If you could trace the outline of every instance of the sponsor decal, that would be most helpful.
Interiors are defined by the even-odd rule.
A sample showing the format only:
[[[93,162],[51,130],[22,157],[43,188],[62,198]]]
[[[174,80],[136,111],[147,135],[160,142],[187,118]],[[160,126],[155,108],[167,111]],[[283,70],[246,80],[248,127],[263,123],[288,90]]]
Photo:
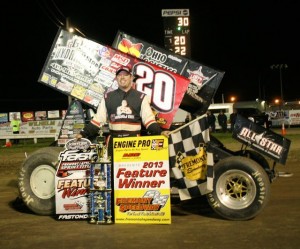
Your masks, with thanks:
[[[165,206],[169,197],[168,195],[161,195],[159,191],[152,190],[148,190],[150,191],[145,192],[144,196],[140,198],[117,198],[116,201],[116,206],[118,206],[120,212],[137,211],[160,211],[161,208]]]
[[[285,164],[290,146],[291,141],[288,139],[272,131],[267,129],[262,126],[258,125],[246,118],[238,114],[237,117],[233,132],[233,137],[242,143],[265,155],[282,164]]]
[[[89,217],[89,215],[87,214],[69,214],[67,215],[58,215],[57,219],[60,220],[77,220],[88,219]]]

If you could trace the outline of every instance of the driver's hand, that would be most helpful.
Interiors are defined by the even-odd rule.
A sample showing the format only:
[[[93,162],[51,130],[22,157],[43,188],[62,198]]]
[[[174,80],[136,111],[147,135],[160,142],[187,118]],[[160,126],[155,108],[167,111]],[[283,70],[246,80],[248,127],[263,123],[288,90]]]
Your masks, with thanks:
[[[166,130],[167,131],[162,131],[161,134],[162,135],[168,138],[169,136],[170,131]]]

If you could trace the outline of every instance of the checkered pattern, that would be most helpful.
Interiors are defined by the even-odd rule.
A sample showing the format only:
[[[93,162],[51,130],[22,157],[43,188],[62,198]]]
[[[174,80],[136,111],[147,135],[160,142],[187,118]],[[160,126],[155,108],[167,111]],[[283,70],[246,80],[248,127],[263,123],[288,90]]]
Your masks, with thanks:
[[[174,175],[178,182],[180,200],[184,200],[189,199],[208,193],[212,191],[213,177],[213,156],[211,152],[207,152],[207,180],[190,180],[185,177],[182,171],[178,167],[181,159],[187,156],[194,156],[198,154],[199,150],[199,145],[202,143],[206,143],[210,140],[209,135],[209,129],[207,122],[206,115],[204,115],[192,121],[188,125],[184,127],[177,132],[172,134],[169,139],[169,160],[170,166]]]
[[[151,150],[155,150],[162,149],[163,147],[164,140],[162,139],[153,139],[152,142],[151,146]]]
[[[160,207],[164,207],[167,202],[167,201],[169,197],[168,195],[160,195],[160,192],[156,190],[148,190],[144,195],[143,197],[146,198],[153,198],[152,203],[153,204],[158,204],[162,206]]]

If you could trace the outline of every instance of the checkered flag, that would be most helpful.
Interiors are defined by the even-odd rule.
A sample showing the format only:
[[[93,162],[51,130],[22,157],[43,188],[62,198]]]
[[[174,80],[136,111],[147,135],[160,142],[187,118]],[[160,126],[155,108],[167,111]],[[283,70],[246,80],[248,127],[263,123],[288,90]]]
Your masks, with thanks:
[[[183,200],[189,199],[211,192],[212,188],[213,178],[213,157],[212,153],[207,152],[207,178],[204,180],[190,180],[186,178],[182,171],[178,166],[178,164],[182,158],[189,156],[196,156],[199,152],[199,145],[205,143],[209,142],[210,138],[206,115],[206,114],[195,119],[181,127],[171,132],[169,140],[169,162],[175,177],[178,183],[178,188],[180,199]]]

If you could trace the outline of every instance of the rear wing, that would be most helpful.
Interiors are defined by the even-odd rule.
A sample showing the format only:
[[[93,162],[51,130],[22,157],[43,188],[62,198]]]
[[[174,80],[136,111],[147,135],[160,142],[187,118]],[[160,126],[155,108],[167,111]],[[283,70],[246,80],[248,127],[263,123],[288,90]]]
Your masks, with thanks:
[[[104,94],[117,88],[118,86],[115,76],[117,69],[121,66],[131,66],[134,77],[134,87],[139,91],[148,95],[151,100],[151,105],[158,121],[162,128],[169,128],[187,90],[190,81],[185,77],[177,73],[170,71],[151,63],[132,56],[121,51],[66,31],[67,30],[59,29],[38,80],[41,83],[71,97],[96,109],[103,98]]]
[[[137,58],[149,63],[154,64],[166,70],[183,76],[190,82],[182,100],[180,104],[180,108],[196,116],[200,116],[206,113],[208,109],[224,75],[224,72],[182,56],[171,51],[150,43],[126,33],[122,31],[118,31],[114,41],[112,47]]]

